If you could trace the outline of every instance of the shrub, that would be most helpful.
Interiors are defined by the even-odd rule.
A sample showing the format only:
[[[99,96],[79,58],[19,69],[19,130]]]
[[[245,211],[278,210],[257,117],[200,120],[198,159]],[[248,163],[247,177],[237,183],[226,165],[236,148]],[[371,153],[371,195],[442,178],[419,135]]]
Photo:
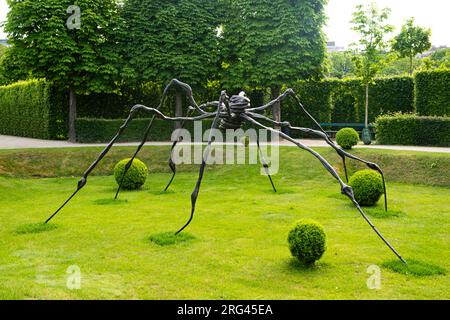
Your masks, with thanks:
[[[0,134],[46,139],[51,139],[64,138],[66,134],[66,112],[62,104],[66,95],[57,92],[56,88],[48,82],[41,80],[33,79],[35,80],[22,81],[9,85],[0,87]]]
[[[402,145],[439,146],[448,147],[450,146],[450,117],[433,117],[417,116],[413,114],[395,114],[393,115],[387,115],[378,117],[375,124],[377,133],[377,144]]]
[[[415,78],[415,85],[416,97],[415,101],[416,107],[416,111],[419,115],[426,116],[450,116],[450,70],[436,70],[434,71],[425,71],[416,73]]]
[[[336,135],[336,142],[344,149],[350,149],[354,146],[358,144],[359,140],[359,135],[357,131],[355,129],[351,128],[344,128],[340,130],[339,130]]]
[[[80,118],[76,120],[77,136],[77,142],[83,143],[108,142],[114,137],[118,130],[125,120],[123,119],[100,119]],[[126,129],[118,141],[120,142],[141,141],[151,119],[149,118],[138,118],[131,121]],[[165,121],[161,119],[155,119],[147,141],[170,141],[175,128],[173,121]],[[212,126],[212,120],[202,120],[202,125],[203,133]],[[194,125],[191,121],[186,123],[185,128],[190,131],[193,139]]]
[[[298,221],[295,227],[289,232],[288,239],[289,248],[292,255],[298,259],[303,264],[310,265],[321,258],[326,249],[326,236],[322,226],[313,220],[303,219]]]
[[[371,206],[375,205],[380,198],[384,191],[382,179],[381,175],[377,172],[373,170],[367,169],[356,172],[350,179],[349,184],[353,189],[354,194],[355,198],[360,205],[365,206]]]
[[[146,165],[141,161],[137,159],[134,159],[131,165],[124,178],[123,178],[126,165],[131,159],[123,159],[117,163],[114,169],[114,175],[116,181],[119,185],[123,177],[122,188],[128,190],[134,190],[138,189],[143,186],[147,178],[148,173],[148,169]]]

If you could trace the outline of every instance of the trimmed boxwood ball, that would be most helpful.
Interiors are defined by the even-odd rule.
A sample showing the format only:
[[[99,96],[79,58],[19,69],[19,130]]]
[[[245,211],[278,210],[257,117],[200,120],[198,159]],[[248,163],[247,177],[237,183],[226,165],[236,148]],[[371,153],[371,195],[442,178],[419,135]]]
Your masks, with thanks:
[[[365,206],[372,206],[376,204],[384,192],[383,184],[381,175],[377,172],[373,170],[367,169],[365,170],[357,171],[350,179],[349,184],[353,189],[354,195],[359,204]]]
[[[298,259],[303,265],[311,265],[321,258],[326,249],[326,235],[322,226],[318,223],[312,220],[307,219],[303,219],[298,221],[293,229],[289,232],[288,239],[289,248],[292,255]]]
[[[147,178],[148,172],[148,168],[143,162],[138,159],[134,159],[130,167],[125,176],[123,181],[122,188],[128,190],[134,190],[138,189],[143,186]],[[117,184],[120,184],[125,170],[126,164],[132,159],[130,158],[121,160],[117,163],[114,169],[114,176]]]
[[[344,128],[340,130],[339,130],[336,135],[336,141],[340,147],[341,146],[344,149],[350,150],[349,149],[358,144],[359,140],[359,135],[357,131],[355,129],[351,128]]]

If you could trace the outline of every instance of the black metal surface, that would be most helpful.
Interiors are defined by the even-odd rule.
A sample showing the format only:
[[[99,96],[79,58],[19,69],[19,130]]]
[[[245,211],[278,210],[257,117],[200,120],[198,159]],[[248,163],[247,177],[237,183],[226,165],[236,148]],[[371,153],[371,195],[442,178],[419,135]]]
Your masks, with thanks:
[[[339,183],[341,187],[341,192],[349,198],[362,216],[375,232],[402,262],[407,263],[376,228],[361,208],[354,196],[352,188],[344,183],[332,166],[317,152],[297,141],[282,131],[264,125],[257,120],[265,121],[277,126],[310,134],[323,139],[340,155],[343,161],[346,179],[348,183],[348,176],[346,162],[347,158],[365,163],[370,169],[375,170],[381,174],[383,182],[385,199],[385,208],[387,212],[387,201],[385,177],[378,165],[355,156],[338,147],[331,139],[318,123],[304,107],[293,90],[289,89],[277,98],[266,105],[250,109],[250,100],[242,93],[229,98],[224,90],[221,93],[219,101],[206,103],[200,106],[195,102],[190,86],[175,79],[166,86],[158,108],[151,108],[141,105],[137,105],[132,108],[128,117],[110,142],[86,171],[80,180],[75,191],[45,222],[46,224],[59,213],[69,202],[87,183],[87,179],[89,175],[106,155],[138,112],[146,112],[154,114],[145,132],[142,140],[130,161],[127,163],[125,173],[146,142],[154,120],[157,117],[169,121],[183,121],[182,127],[186,121],[196,121],[210,118],[214,118],[207,144],[199,171],[198,179],[191,195],[191,211],[188,221],[175,234],[182,232],[192,221],[195,213],[196,205],[207,162],[214,137],[214,129],[239,129],[245,123],[268,130],[291,142],[300,148],[310,153],[321,162],[325,168]],[[290,122],[277,122],[257,112],[263,111],[289,97],[295,99],[301,111],[305,113],[315,124],[319,130],[291,126]],[[182,89],[185,93],[191,105],[187,117],[167,117],[159,111],[166,101],[169,91],[172,87]],[[268,165],[264,157],[258,137],[257,144],[264,169],[275,192],[277,191],[270,174]],[[176,166],[172,159],[173,151],[180,139],[176,139],[172,146],[169,165],[172,171],[172,177],[165,190],[169,188],[176,175]],[[204,110],[209,107],[216,107],[215,112],[208,112]],[[123,180],[123,177],[116,193],[116,199],[120,191]],[[198,116],[190,116],[191,111],[196,112]]]

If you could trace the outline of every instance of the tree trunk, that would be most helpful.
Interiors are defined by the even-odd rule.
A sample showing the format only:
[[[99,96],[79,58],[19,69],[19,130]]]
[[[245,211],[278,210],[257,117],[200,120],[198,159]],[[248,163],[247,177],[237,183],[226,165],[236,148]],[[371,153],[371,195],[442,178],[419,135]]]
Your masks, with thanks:
[[[77,103],[76,98],[76,94],[73,88],[72,87],[69,91],[69,129],[68,136],[69,142],[75,143],[76,141],[76,134],[75,121],[77,116],[76,105]]]
[[[369,84],[367,81],[366,85],[365,102],[365,128],[368,128],[369,106]]]
[[[273,118],[275,121],[280,122],[281,120],[281,104],[282,103],[278,102],[274,104],[272,108]],[[279,86],[275,86],[271,87],[271,92],[272,100],[273,100],[279,97],[281,89]],[[275,126],[275,129],[279,130],[280,128],[279,126]]]
[[[410,65],[409,74],[412,75],[413,71],[413,56],[410,56]]]
[[[183,115],[183,97],[181,92],[177,91],[176,93],[175,110],[175,117],[182,117]],[[182,122],[180,121],[176,121],[175,126],[176,130],[177,129],[181,128],[182,124]]]

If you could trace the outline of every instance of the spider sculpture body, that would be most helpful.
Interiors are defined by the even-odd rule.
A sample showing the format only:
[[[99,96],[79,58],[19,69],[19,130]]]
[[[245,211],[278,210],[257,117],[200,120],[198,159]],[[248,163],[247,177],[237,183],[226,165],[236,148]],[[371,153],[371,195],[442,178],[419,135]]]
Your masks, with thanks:
[[[213,119],[212,129],[240,129],[245,122],[257,128],[262,128],[275,133],[285,140],[289,141],[317,158],[327,171],[338,181],[342,193],[348,197],[365,220],[375,232],[402,262],[407,263],[382,235],[372,223],[363,211],[354,196],[352,188],[345,183],[333,167],[318,153],[280,130],[275,129],[271,126],[284,128],[308,134],[322,139],[337,152],[343,161],[346,179],[348,180],[346,165],[346,158],[364,163],[371,169],[378,171],[383,178],[385,210],[387,210],[386,186],[383,173],[378,165],[355,156],[343,150],[335,144],[312,116],[306,110],[293,90],[289,89],[266,105],[251,108],[250,101],[243,93],[229,97],[226,92],[222,91],[218,101],[198,105],[194,99],[191,87],[187,84],[174,79],[165,87],[160,103],[155,109],[141,105],[136,105],[132,107],[128,117],[113,138],[96,159],[84,173],[74,192],[44,223],[48,223],[87,183],[88,177],[98,164],[106,155],[136,115],[140,112],[154,114],[135,153],[125,168],[124,177],[134,160],[146,142],[154,121],[156,117],[169,121],[181,121],[183,127],[186,121],[197,121],[205,119]],[[311,119],[317,127],[317,130],[293,126],[288,122],[279,122],[266,117],[261,112],[290,97],[295,100],[301,112]],[[160,112],[161,107],[165,104],[169,91],[174,88],[181,89],[186,93],[190,106],[186,117],[169,117]],[[213,130],[211,130],[200,168],[198,179],[191,197],[191,214],[186,224],[175,233],[177,234],[184,230],[191,222],[194,216],[198,196],[213,139]],[[173,151],[180,139],[173,142],[169,165],[173,174],[165,190],[169,188],[176,174],[176,166],[172,159]],[[277,192],[271,177],[258,140],[257,145],[260,152],[261,160],[275,192]],[[120,191],[122,183],[120,183],[116,193],[116,199]],[[215,112],[205,111],[209,108],[214,108]]]

